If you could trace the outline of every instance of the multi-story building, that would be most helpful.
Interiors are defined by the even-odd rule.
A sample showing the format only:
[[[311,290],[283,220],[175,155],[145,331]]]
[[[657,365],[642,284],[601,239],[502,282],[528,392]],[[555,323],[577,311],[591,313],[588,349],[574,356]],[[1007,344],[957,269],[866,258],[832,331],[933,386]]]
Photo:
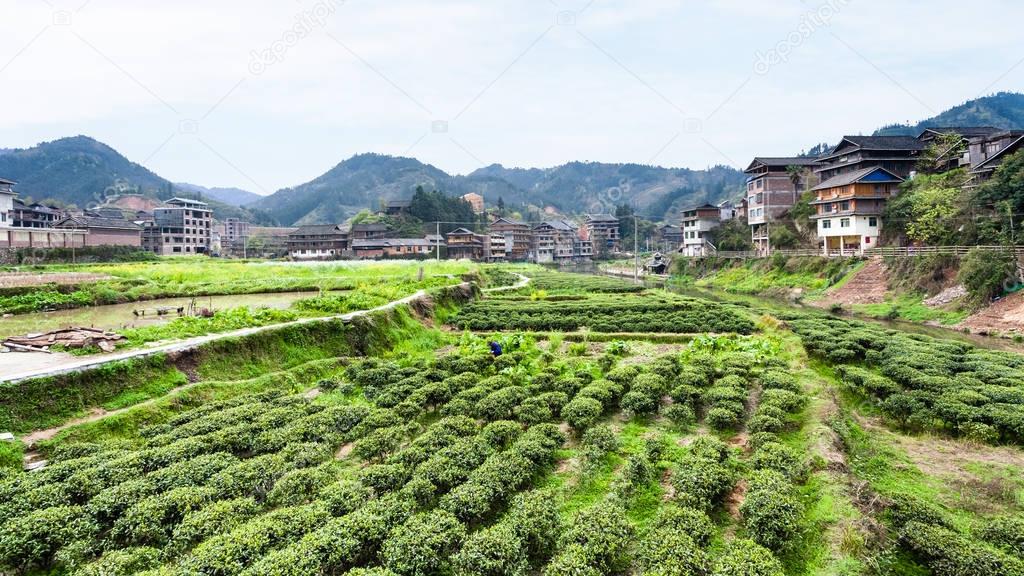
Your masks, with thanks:
[[[16,183],[12,181],[0,178],[0,227],[6,228],[12,226],[13,222],[13,215],[14,203],[17,193],[13,191],[13,187]]]
[[[613,215],[607,214],[587,214],[584,225],[588,236],[596,249],[599,245],[603,245],[604,249],[609,252],[616,252],[620,251],[620,240],[619,219]]]
[[[15,198],[13,202],[12,221],[12,226],[20,228],[35,228],[39,229],[50,228],[65,215],[63,211],[55,207],[49,206],[39,203],[26,204],[19,199]]]
[[[507,260],[521,261],[529,259],[533,250],[534,241],[532,228],[526,223],[514,219],[502,217],[490,224],[490,231],[504,234],[506,244]]]
[[[488,251],[485,255],[486,260],[490,262],[503,262],[507,260],[511,249],[511,242],[506,242],[506,237],[503,233],[491,231],[488,235]]]
[[[682,245],[683,239],[683,232],[681,227],[671,224],[665,224],[658,228],[657,235],[659,249],[663,251],[675,251]]]
[[[814,178],[812,170],[816,164],[814,158],[806,157],[756,157],[744,172],[748,175],[746,186],[746,212],[754,248],[760,252],[765,252],[770,248],[768,235],[771,223],[789,211],[800,197],[804,186],[812,186],[818,182],[805,182],[807,177]],[[791,171],[797,171],[795,176]]]
[[[908,136],[845,136],[836,146],[823,156],[815,160],[817,167],[814,171],[821,183],[841,174],[859,171],[871,167],[880,167],[901,178],[908,178],[915,171],[921,153],[926,147],[926,143],[914,137]]]
[[[386,203],[385,208],[385,214],[392,216],[399,216],[408,211],[411,205],[411,200],[391,200]]]
[[[66,216],[55,223],[53,228],[86,232],[84,239],[84,246],[125,246],[142,247],[142,227],[128,220],[86,215],[82,214]]]
[[[1001,129],[993,127],[935,127],[924,129],[918,138],[926,147],[931,146],[938,140],[951,134],[959,136],[963,146],[963,152],[957,153],[959,147],[953,146],[938,155],[935,159],[934,169],[938,171],[950,170],[971,165],[970,153],[968,149],[970,144],[974,140],[984,140],[994,134],[1001,132]]]
[[[350,248],[349,231],[340,225],[330,224],[328,225],[309,225],[300,227],[288,235],[287,239],[288,255],[295,260],[322,259],[337,259],[349,254]]]
[[[1024,148],[1024,131],[1018,130],[1006,130],[971,139],[969,143],[968,155],[969,159],[971,180],[970,186],[976,186],[990,178],[1000,164],[1011,154]]]
[[[470,192],[464,195],[460,198],[470,204],[475,214],[482,214],[485,210],[485,205],[483,196],[479,194]]]
[[[813,188],[817,198],[811,203],[817,209],[812,218],[817,221],[817,235],[824,254],[862,254],[864,250],[877,246],[882,228],[882,215],[886,201],[897,193],[903,178],[884,168],[878,167],[869,167],[852,172],[847,172],[834,177]]]
[[[213,213],[206,203],[191,199],[173,198],[153,210],[153,221],[144,223],[142,240],[144,249],[162,255],[205,254],[209,252],[213,223]]]
[[[685,255],[698,257],[708,255],[715,249],[711,241],[712,237],[711,232],[721,224],[721,212],[718,207],[710,204],[706,204],[701,206],[683,211],[682,218],[683,243],[680,251]]]
[[[447,251],[448,257],[454,259],[460,259],[481,260],[485,258],[489,250],[489,237],[485,235],[476,233],[466,228],[459,228],[446,234]]]
[[[576,225],[569,221],[557,219],[542,222],[533,228],[535,261],[539,263],[553,263],[569,262],[582,256],[583,249]],[[592,255],[593,247],[591,242],[588,257]]]

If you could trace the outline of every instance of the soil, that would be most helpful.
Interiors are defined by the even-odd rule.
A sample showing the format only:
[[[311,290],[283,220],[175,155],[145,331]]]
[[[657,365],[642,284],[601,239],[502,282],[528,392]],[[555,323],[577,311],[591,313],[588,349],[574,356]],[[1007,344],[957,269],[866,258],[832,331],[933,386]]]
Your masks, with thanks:
[[[834,304],[848,305],[859,304],[870,304],[884,302],[888,289],[888,272],[881,258],[872,258],[852,277],[839,288],[829,290],[823,298],[814,304],[826,308]]]
[[[335,459],[340,460],[346,458],[352,451],[354,447],[354,442],[350,442],[341,446],[335,454]]]
[[[973,333],[984,334],[1007,333],[1024,333],[1024,292],[1018,292],[996,301],[963,321],[958,327],[967,328]]]
[[[736,484],[731,492],[725,499],[725,507],[730,516],[737,521],[740,519],[740,508],[745,500],[745,496],[748,488],[748,483],[746,479],[741,478]]]
[[[9,272],[0,274],[0,288],[10,288],[39,286],[48,284],[67,285],[75,285],[111,279],[110,275],[87,273],[43,273]]]

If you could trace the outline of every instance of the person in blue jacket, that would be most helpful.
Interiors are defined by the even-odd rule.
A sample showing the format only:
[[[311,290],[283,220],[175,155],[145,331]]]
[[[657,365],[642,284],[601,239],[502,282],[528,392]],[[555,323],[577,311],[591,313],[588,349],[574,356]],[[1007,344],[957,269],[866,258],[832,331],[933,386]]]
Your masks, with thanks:
[[[495,357],[501,356],[503,352],[501,344],[495,341],[490,341],[489,345],[492,355]]]

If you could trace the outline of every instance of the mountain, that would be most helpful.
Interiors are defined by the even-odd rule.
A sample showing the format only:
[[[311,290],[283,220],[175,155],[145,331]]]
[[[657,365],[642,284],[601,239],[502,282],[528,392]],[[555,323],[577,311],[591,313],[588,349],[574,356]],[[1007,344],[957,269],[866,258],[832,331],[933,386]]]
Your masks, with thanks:
[[[744,180],[743,172],[720,165],[703,171],[640,165],[573,162],[553,168],[506,168],[497,164],[486,167],[464,176],[454,176],[415,159],[374,154],[360,154],[342,162],[318,178],[296,187],[284,189],[257,201],[251,206],[272,213],[283,223],[295,225],[340,222],[363,209],[377,209],[382,201],[410,198],[418,185],[458,195],[477,191],[492,205],[500,196],[507,205],[530,205],[569,214],[613,211],[617,204],[632,204],[643,214],[659,219],[668,211],[686,205],[722,200],[734,196]]]
[[[886,126],[876,131],[874,135],[906,135],[917,136],[924,128],[935,127],[952,127],[989,126],[1006,129],[1024,129],[1024,94],[1011,92],[1001,92],[996,94],[968,101],[914,125],[900,124]]]
[[[125,195],[137,195],[163,200],[176,196],[198,198],[195,192],[178,187],[144,167],[129,160],[109,146],[87,136],[75,136],[42,143],[27,149],[9,149],[0,154],[0,177],[17,182],[14,188],[21,196],[38,200],[49,200],[82,208],[99,205]],[[274,224],[274,219],[267,214],[229,205],[204,196],[217,218],[236,217],[263,224]]]
[[[188,183],[174,183],[177,188],[189,191],[203,196],[203,197],[234,206],[242,207],[255,202],[264,197],[263,196],[243,189],[218,187],[210,188]]]
[[[341,222],[363,209],[378,209],[381,201],[410,198],[419,184],[428,189],[446,189],[445,184],[451,181],[451,176],[436,168],[413,159],[373,154],[361,154],[344,161],[310,182],[294,187],[280,190],[256,202],[253,207],[273,213],[283,225],[297,225]]]

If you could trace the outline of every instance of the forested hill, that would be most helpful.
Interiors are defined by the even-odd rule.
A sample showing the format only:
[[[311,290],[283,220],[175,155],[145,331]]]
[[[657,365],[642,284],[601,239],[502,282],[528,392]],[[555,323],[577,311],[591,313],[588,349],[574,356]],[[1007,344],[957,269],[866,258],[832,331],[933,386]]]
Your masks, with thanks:
[[[528,205],[543,209],[549,207],[566,214],[615,210],[616,204],[632,204],[640,213],[659,219],[670,210],[707,201],[719,201],[736,196],[744,179],[742,171],[718,165],[705,171],[640,165],[574,162],[553,168],[537,169],[508,168],[495,164],[463,176],[454,176],[415,159],[374,154],[361,154],[346,160],[310,182],[282,190],[252,205],[275,214],[283,224],[301,224],[339,222],[363,209],[377,209],[383,201],[411,198],[417,186],[457,195],[472,192],[481,193],[491,205],[500,198],[508,205]]]
[[[987,126],[1006,129],[1024,129],[1024,94],[1011,92],[1001,92],[996,94],[968,101],[916,124],[898,124],[886,126],[876,131],[874,135],[906,135],[917,136],[926,127],[954,127]]]
[[[16,181],[15,189],[22,197],[40,201],[53,201],[82,208],[101,203],[114,196],[126,194],[138,194],[164,200],[176,196],[199,198],[210,203],[218,218],[237,217],[260,223],[273,223],[274,219],[268,215],[225,204],[189,190],[182,189],[144,167],[131,161],[109,146],[87,136],[75,136],[42,143],[28,149],[8,149],[0,153],[0,177]]]

